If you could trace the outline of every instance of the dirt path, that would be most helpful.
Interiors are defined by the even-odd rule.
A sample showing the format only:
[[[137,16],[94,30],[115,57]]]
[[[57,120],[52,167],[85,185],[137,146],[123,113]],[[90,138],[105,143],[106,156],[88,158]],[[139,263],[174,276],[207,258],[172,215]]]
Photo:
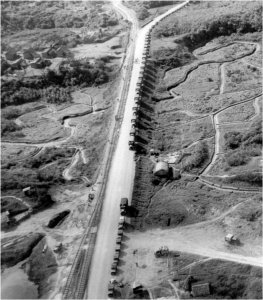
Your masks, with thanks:
[[[72,180],[73,177],[70,174],[71,169],[76,165],[79,160],[80,156],[80,152],[78,150],[72,158],[71,162],[68,167],[64,170],[62,174],[65,179],[65,180],[69,181]]]
[[[219,93],[220,95],[224,93],[225,85],[225,73],[224,69],[225,63],[223,63],[222,65],[221,63],[220,70],[220,76],[221,80],[220,85],[220,93]]]

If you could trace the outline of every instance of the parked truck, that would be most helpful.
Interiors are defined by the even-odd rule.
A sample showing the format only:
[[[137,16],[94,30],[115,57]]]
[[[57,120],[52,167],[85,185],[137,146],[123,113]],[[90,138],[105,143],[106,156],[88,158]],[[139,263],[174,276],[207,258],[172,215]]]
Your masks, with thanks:
[[[122,216],[126,214],[127,206],[128,208],[128,198],[121,198],[120,206],[121,214]]]

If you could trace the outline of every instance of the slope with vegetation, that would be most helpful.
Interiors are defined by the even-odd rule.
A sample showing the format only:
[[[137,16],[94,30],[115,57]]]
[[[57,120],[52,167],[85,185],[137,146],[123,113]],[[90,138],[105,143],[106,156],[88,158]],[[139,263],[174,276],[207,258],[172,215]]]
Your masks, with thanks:
[[[189,229],[202,224],[208,230],[218,230],[223,236],[230,232],[236,235],[240,240],[240,245],[227,247],[214,236],[215,242],[209,240],[208,244],[213,246],[211,250],[239,253],[249,256],[259,253],[255,249],[261,249],[262,233],[259,229],[261,221],[260,196],[262,181],[260,165],[262,142],[262,126],[260,118],[262,109],[261,67],[260,60],[262,56],[261,36],[262,30],[262,5],[257,2],[243,2],[193,1],[186,7],[163,20],[153,29],[150,53],[152,64],[148,69],[138,127],[139,135],[138,140],[143,149],[138,148],[137,153],[140,157],[137,161],[132,204],[137,214],[132,220],[133,229],[145,231],[149,230],[148,238],[152,240],[153,228],[156,232],[156,239],[161,243],[164,229],[192,224]],[[209,261],[206,268],[203,264],[191,265],[190,271],[195,270],[198,275],[192,273],[197,283],[210,282],[210,295],[206,298],[261,298],[262,290],[259,282],[261,277],[251,278],[250,270],[245,278],[238,272],[247,266],[233,266],[237,272],[230,277],[223,271],[215,275],[208,271],[231,267],[231,263]],[[156,161],[168,161],[171,172],[161,177],[152,174]],[[163,284],[157,278],[159,270],[155,280],[149,284],[158,286],[158,297],[167,296],[167,284]],[[191,243],[186,236],[184,246],[189,251]],[[156,251],[145,246],[144,253]],[[249,250],[252,243],[255,250],[254,254]],[[143,261],[143,254],[137,256],[139,261]],[[251,211],[244,217],[244,209]],[[171,266],[170,257],[167,261],[167,267]],[[176,282],[177,292],[181,287]],[[156,261],[152,265],[156,272]]]

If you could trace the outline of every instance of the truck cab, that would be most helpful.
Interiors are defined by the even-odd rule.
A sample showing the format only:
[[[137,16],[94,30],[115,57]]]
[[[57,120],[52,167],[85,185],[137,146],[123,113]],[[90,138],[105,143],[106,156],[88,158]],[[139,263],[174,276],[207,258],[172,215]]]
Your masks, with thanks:
[[[128,206],[128,198],[121,198],[120,206],[121,214],[122,216],[126,214],[126,210]]]

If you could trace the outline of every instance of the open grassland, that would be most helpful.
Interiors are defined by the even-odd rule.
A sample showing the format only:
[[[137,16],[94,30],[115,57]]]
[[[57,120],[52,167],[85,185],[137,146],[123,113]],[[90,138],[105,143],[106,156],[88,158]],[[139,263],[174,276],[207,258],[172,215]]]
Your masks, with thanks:
[[[28,157],[32,156],[38,152],[38,148],[37,147],[27,146],[18,145],[6,144],[2,144],[1,147],[1,163],[4,164],[12,161],[23,160],[27,158]]]

